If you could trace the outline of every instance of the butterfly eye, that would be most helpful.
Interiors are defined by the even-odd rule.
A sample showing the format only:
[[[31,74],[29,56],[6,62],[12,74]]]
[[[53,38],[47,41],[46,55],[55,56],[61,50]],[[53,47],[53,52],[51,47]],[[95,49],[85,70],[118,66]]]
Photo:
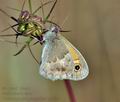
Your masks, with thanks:
[[[80,65],[76,65],[75,67],[75,71],[79,71],[80,69]]]
[[[57,27],[53,27],[52,30],[52,32],[58,33],[59,32],[59,28]]]

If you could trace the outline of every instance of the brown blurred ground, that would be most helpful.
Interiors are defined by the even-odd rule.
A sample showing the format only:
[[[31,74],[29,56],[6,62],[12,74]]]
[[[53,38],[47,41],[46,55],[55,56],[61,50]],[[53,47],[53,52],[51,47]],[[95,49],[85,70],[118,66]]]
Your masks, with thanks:
[[[88,63],[90,69],[90,73],[87,79],[82,81],[74,82],[72,80],[72,84],[74,91],[77,98],[78,102],[120,102],[120,74],[119,76],[120,68],[120,46],[119,48],[120,40],[120,0],[57,0],[59,1],[53,15],[56,22],[61,25],[65,18],[69,16],[65,23],[63,24],[63,28],[72,31],[69,33],[62,34],[73,43],[81,52],[85,58]],[[6,91],[9,92],[15,92],[17,90],[19,95],[13,95],[13,99],[12,102],[17,102],[18,100],[21,102],[29,102],[29,97],[33,97],[30,102],[69,102],[68,96],[64,85],[63,81],[52,82],[41,77],[39,75],[38,71],[39,67],[32,58],[28,52],[28,50],[26,50],[20,55],[16,57],[11,56],[21,47],[18,48],[14,45],[6,43],[0,43],[0,98],[0,102],[5,102],[9,100],[10,95],[5,93]],[[8,6],[16,8],[21,8],[21,1],[17,0],[0,0],[0,8],[5,9],[9,14],[17,16],[17,12],[5,8]],[[7,17],[0,13],[0,31],[8,26],[8,22],[12,22]],[[32,47],[38,59],[41,50],[39,46],[35,47]],[[39,0],[33,0],[34,4],[34,8],[40,5]],[[23,88],[25,92],[29,92],[29,95],[23,95],[21,91],[18,91]],[[28,98],[18,98],[23,96]],[[11,31],[6,32],[11,34]],[[11,88],[18,88],[13,90]],[[49,7],[45,10],[48,11]]]

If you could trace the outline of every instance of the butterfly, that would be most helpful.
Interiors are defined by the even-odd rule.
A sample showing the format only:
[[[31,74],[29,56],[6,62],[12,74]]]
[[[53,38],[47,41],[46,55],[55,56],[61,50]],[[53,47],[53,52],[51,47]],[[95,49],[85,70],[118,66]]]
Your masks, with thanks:
[[[39,72],[41,75],[47,79],[53,80],[62,80],[67,79],[77,81],[77,80],[81,80],[87,77],[89,73],[89,69],[87,64],[84,58],[80,52],[64,37],[60,34],[59,29],[58,27],[54,26],[44,34],[43,38],[44,42],[42,52],[41,58],[41,62]]]

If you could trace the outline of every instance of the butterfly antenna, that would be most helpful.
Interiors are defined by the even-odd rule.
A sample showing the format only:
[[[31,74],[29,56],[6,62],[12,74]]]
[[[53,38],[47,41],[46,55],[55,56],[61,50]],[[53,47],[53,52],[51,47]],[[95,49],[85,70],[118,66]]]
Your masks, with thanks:
[[[32,56],[37,63],[40,64],[39,62],[34,55],[29,45],[28,46],[29,50]]]
[[[57,0],[55,0],[55,1],[50,11],[44,21],[45,23],[46,21],[47,20],[48,20],[50,16],[54,9],[57,2]]]
[[[0,10],[1,12],[16,22],[18,22],[18,21],[15,17],[11,16],[3,10],[1,8]]]
[[[60,32],[67,32],[65,33],[70,32],[72,31],[69,30],[60,30]]]
[[[31,0],[28,0],[29,8],[30,14],[32,14],[32,7]]]
[[[37,8],[32,14],[35,14],[36,13],[44,6],[51,3],[52,2],[54,1],[49,1],[45,3]]]

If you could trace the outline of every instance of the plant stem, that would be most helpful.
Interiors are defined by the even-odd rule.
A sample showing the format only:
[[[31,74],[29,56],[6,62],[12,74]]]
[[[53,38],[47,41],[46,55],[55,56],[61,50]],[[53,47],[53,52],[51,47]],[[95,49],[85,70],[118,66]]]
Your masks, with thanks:
[[[70,99],[70,102],[77,102],[76,99],[75,95],[74,94],[71,84],[69,80],[64,80],[65,85]]]

